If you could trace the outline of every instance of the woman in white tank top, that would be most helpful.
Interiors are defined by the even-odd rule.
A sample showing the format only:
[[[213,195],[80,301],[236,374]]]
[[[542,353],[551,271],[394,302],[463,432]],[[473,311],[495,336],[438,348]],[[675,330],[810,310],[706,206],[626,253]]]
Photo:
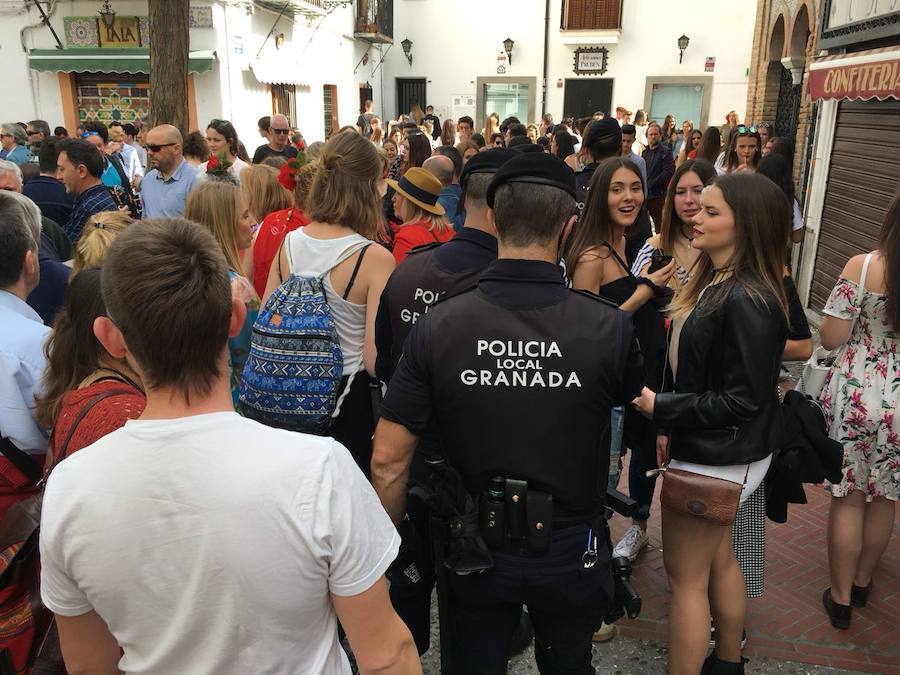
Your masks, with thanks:
[[[334,136],[325,144],[309,194],[307,212],[312,221],[304,227],[289,233],[271,267],[263,303],[290,273],[297,273],[303,276],[324,276],[323,284],[335,324],[344,359],[342,390],[330,435],[347,447],[368,478],[371,455],[371,441],[375,423],[368,386],[375,367],[374,325],[381,293],[395,265],[392,253],[372,241],[381,218],[381,189],[383,182],[383,163],[373,143],[354,133],[342,133]]]

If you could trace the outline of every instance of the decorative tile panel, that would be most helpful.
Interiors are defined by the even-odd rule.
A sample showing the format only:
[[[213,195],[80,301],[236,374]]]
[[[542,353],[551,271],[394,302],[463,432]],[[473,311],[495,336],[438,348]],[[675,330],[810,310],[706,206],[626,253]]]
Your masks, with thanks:
[[[91,17],[64,17],[64,27],[66,42],[66,46],[70,48],[95,48],[99,46],[99,36],[97,22],[95,18]]]

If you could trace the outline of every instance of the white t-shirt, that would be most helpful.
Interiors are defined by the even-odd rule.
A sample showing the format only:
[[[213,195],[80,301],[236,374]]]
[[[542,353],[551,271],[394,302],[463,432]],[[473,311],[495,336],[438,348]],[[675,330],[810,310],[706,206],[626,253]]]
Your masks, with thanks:
[[[57,465],[47,485],[41,522],[42,599],[57,614],[76,617],[94,609],[105,621],[125,652],[118,667],[128,673],[184,674],[349,674],[351,670],[337,637],[336,617],[329,595],[353,596],[373,587],[399,552],[399,537],[378,499],[346,449],[332,439],[276,430],[226,411],[172,420],[133,421]]]
[[[804,229],[805,226],[799,204],[796,199],[793,200],[792,217],[792,230],[795,231]]]

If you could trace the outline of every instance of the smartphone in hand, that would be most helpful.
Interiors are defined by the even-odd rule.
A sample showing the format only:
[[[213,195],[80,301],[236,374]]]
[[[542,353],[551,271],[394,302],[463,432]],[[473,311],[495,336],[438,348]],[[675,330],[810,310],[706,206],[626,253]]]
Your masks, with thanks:
[[[665,267],[673,260],[673,256],[663,254],[663,251],[655,250],[651,256],[651,263],[648,271],[651,274]]]

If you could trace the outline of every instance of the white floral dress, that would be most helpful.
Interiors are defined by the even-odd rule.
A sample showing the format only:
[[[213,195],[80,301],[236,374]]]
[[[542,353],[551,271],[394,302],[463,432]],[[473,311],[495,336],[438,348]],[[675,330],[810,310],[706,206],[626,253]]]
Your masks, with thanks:
[[[880,497],[896,501],[900,492],[900,421],[895,415],[900,392],[900,355],[898,351],[899,336],[886,322],[886,296],[866,290],[857,306],[858,284],[840,277],[824,309],[825,314],[845,320],[858,316],[845,348],[826,379],[822,400],[829,427],[829,436],[844,445],[843,481],[828,486],[834,496],[843,497],[855,490],[863,491],[867,501]]]

